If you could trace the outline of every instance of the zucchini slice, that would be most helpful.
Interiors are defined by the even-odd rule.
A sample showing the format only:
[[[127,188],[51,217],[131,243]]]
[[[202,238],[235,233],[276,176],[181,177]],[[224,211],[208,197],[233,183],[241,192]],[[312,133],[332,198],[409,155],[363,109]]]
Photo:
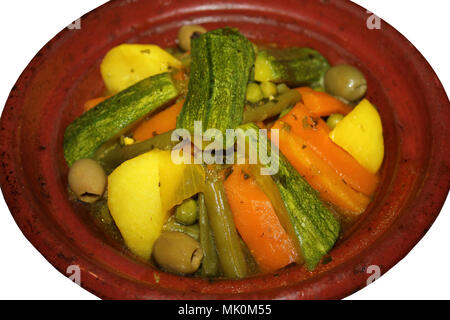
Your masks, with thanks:
[[[235,29],[223,28],[208,32],[192,40],[192,45],[191,58],[192,56],[190,79],[188,89],[187,99],[177,120],[177,128],[183,128],[194,132],[194,121],[202,121],[202,127],[203,131],[214,128],[224,132],[228,129],[234,129],[242,122],[247,83],[248,83],[255,58],[253,44]]]
[[[64,155],[69,167],[77,160],[83,158],[91,158],[99,147],[105,143],[129,130],[132,126],[145,116],[172,101],[178,96],[178,90],[176,84],[169,73],[164,73],[158,75],[152,76],[143,80],[111,97],[83,114],[69,125],[66,129],[64,136]]]
[[[271,162],[278,161],[278,171],[273,173],[271,176],[279,191],[285,206],[288,217],[279,217],[280,222],[286,221],[290,221],[291,226],[285,226],[286,231],[293,228],[296,237],[294,240],[301,249],[304,260],[309,270],[313,270],[325,254],[329,252],[334,245],[339,236],[340,228],[340,224],[330,211],[323,203],[320,199],[318,194],[303,178],[280,152],[277,154],[271,150],[269,142],[265,143],[259,143],[258,132],[259,128],[254,123],[250,123],[238,127],[244,130],[254,130],[256,135],[247,135],[249,148],[257,148],[261,163],[269,163],[268,156],[275,157]]]

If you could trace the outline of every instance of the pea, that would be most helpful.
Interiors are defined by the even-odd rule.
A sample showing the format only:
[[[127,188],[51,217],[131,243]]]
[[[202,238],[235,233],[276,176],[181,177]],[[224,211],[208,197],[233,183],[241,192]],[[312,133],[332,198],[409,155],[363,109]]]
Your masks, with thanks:
[[[336,126],[344,117],[342,114],[335,113],[330,115],[327,120],[327,125],[328,125],[330,129],[334,129]]]
[[[364,97],[367,90],[367,83],[366,79],[360,70],[352,66],[348,65],[338,65],[329,69],[325,75],[324,82],[326,91],[331,94],[342,98],[348,101],[356,101]]]
[[[277,90],[279,94],[283,94],[283,93],[288,91],[289,90],[290,90],[288,86],[286,84],[282,83],[277,85]]]
[[[274,83],[268,81],[260,83],[260,87],[261,89],[264,97],[267,98],[271,97],[276,96],[278,92],[277,87]]]
[[[186,225],[191,225],[195,223],[197,221],[198,217],[198,210],[196,201],[192,199],[188,199],[178,206],[177,207],[175,211],[175,220],[179,223]]]
[[[246,96],[246,100],[252,103],[256,103],[263,99],[263,93],[259,85],[255,83],[249,83],[247,86]]]

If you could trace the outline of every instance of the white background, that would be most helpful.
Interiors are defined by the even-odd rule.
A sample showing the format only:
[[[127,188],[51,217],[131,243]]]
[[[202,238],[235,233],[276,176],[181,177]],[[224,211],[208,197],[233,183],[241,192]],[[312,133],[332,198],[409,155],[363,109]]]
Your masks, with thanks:
[[[9,92],[20,74],[39,49],[59,31],[80,16],[105,2],[104,0],[42,0],[38,1],[22,0],[0,1],[0,32],[1,36],[0,81],[0,108],[3,108]],[[450,278],[447,273],[450,263],[450,252],[448,248],[450,241],[450,205],[449,200],[433,226],[422,240],[406,257],[387,273],[368,287],[352,295],[347,299],[450,299]],[[2,196],[0,196],[0,299],[97,299],[96,297],[73,283],[54,269],[34,248],[24,237],[12,218],[5,204]],[[355,2],[376,14],[392,25],[410,40],[428,60],[435,70],[447,91],[450,91],[450,72],[448,32],[450,28],[448,18],[449,0],[415,0],[403,1],[381,0],[355,0]]]

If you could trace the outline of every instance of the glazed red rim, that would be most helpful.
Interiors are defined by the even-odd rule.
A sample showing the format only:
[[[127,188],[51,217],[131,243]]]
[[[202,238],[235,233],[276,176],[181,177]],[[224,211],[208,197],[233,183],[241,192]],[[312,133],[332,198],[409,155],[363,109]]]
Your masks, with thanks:
[[[35,56],[16,83],[7,101],[0,124],[1,183],[3,194],[13,216],[25,236],[65,276],[69,266],[76,265],[81,269],[81,286],[102,298],[137,299],[325,299],[342,298],[365,286],[374,266],[383,274],[406,255],[430,227],[440,211],[449,189],[448,128],[450,103],[435,73],[418,51],[402,35],[382,20],[379,29],[368,29],[366,10],[348,1],[281,0],[211,1],[200,0],[182,1],[110,1],[81,18],[81,29],[64,29]],[[382,184],[369,208],[352,232],[336,246],[315,272],[310,273],[300,266],[290,267],[273,274],[238,280],[209,281],[201,279],[179,277],[152,269],[148,264],[136,260],[92,225],[84,210],[68,201],[66,176],[67,170],[62,153],[62,140],[64,129],[81,111],[82,102],[101,93],[102,85],[98,70],[100,59],[110,47],[125,42],[151,42],[164,46],[173,45],[177,29],[185,23],[200,23],[210,28],[228,25],[237,26],[245,34],[256,41],[313,47],[323,53],[332,63],[350,63],[358,66],[367,76],[369,87],[368,98],[378,106],[384,126],[386,154],[382,170]]]

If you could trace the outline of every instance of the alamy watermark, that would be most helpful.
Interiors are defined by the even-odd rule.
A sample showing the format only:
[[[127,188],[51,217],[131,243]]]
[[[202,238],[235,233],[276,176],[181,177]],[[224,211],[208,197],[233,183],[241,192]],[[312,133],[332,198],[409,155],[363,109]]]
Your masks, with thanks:
[[[68,29],[73,30],[80,30],[81,28],[81,18],[79,18],[67,26]]]
[[[381,20],[378,16],[367,10],[366,13],[370,15],[369,16],[366,21],[366,25],[369,30],[380,30],[381,28]]]
[[[69,265],[66,270],[66,274],[70,275],[69,276],[69,279],[76,283],[76,284],[80,286],[81,284],[81,271],[79,265]]]
[[[366,272],[366,273],[371,275],[366,279],[366,285],[368,285],[372,283],[378,279],[381,275],[381,268],[377,265],[371,265],[367,267]]]
[[[279,153],[277,148],[279,137],[278,129],[271,129],[269,138],[267,129],[261,129],[257,130],[252,128],[245,130],[240,128],[234,129],[227,129],[225,133],[217,129],[211,129],[203,130],[201,121],[195,121],[193,134],[189,131],[185,129],[175,129],[171,137],[172,141],[179,142],[173,149],[171,155],[172,161],[176,164],[184,163],[187,164],[205,164],[209,165],[214,164],[261,164],[260,174],[265,175],[272,175],[277,173],[279,168]]]

